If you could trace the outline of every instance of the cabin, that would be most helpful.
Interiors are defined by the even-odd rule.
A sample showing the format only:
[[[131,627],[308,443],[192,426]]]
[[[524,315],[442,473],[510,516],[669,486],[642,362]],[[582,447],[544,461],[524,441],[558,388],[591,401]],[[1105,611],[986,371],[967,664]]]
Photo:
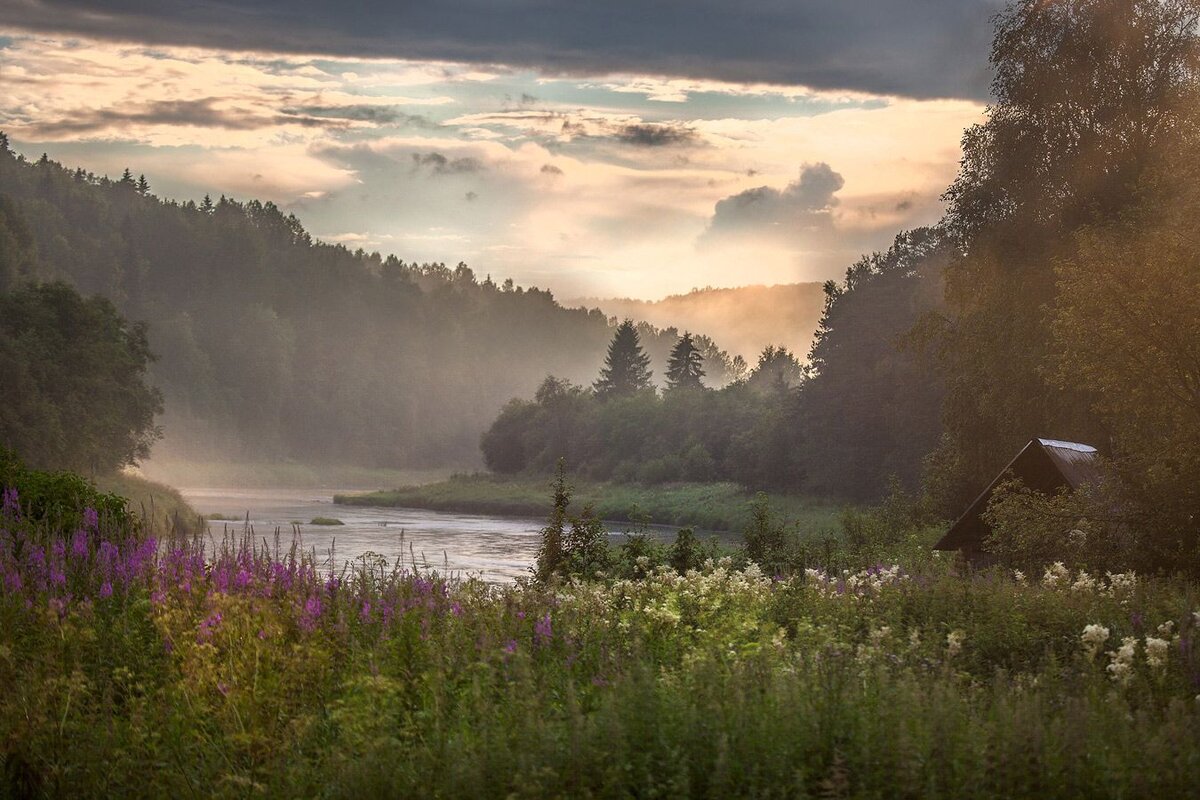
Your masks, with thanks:
[[[1051,495],[1063,488],[1074,490],[1086,484],[1097,485],[1101,478],[1097,450],[1089,445],[1059,440],[1036,438],[1028,443],[961,515],[942,539],[934,545],[934,550],[959,550],[968,562],[977,566],[985,565],[991,561],[983,546],[990,530],[982,516],[996,488],[1005,480],[1011,478],[1019,479],[1031,489]]]

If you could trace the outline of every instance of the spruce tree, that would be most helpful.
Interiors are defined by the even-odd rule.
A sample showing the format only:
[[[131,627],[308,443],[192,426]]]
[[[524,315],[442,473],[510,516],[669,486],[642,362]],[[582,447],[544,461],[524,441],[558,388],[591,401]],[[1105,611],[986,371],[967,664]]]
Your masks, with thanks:
[[[631,320],[627,319],[618,326],[609,346],[604,367],[599,378],[594,385],[595,394],[602,399],[617,396],[629,396],[651,387],[651,371],[649,367],[650,360],[641,347],[639,336]]]
[[[694,344],[691,334],[685,331],[671,350],[666,373],[667,389],[671,391],[682,389],[691,389],[696,390],[704,388],[701,379],[705,374],[702,364],[702,358],[701,354]]]

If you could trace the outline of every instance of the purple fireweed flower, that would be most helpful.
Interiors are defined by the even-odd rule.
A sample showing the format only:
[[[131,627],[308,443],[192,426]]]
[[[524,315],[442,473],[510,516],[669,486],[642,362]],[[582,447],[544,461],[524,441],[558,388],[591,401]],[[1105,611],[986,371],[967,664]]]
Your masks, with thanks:
[[[96,509],[89,507],[83,511],[83,522],[86,527],[94,531],[98,529],[99,518]]]
[[[257,636],[260,640],[264,640],[268,638],[268,632],[264,629],[259,629]]]
[[[119,550],[114,544],[104,539],[98,547],[96,561],[103,567],[111,567],[117,560],[119,556]]]
[[[306,632],[311,632],[315,630],[322,611],[322,606],[319,598],[315,595],[309,597],[306,601],[301,612],[299,623],[300,628]]]
[[[462,608],[460,604],[456,601],[451,604],[450,609],[450,613],[456,616],[461,616],[462,612]]]
[[[516,616],[518,620],[524,620],[526,617],[526,613],[523,611],[517,611]]]
[[[16,517],[20,515],[20,507],[18,491],[15,487],[6,487],[3,492],[2,507],[0,507],[0,512],[7,516],[12,516]]]
[[[553,638],[553,634],[550,614],[547,613],[535,622],[535,635],[539,642],[543,642],[548,641]]]
[[[64,558],[66,553],[66,545],[64,541],[60,539],[56,539],[51,546],[51,553],[54,558],[60,560]]]
[[[370,620],[371,610],[371,603],[368,601],[364,601],[360,613],[360,617],[364,622]]]
[[[99,590],[99,598],[106,599],[112,596],[113,592],[112,582],[106,580],[102,584]]]
[[[202,622],[197,633],[197,642],[202,643],[211,639],[214,630],[220,626],[223,618],[220,611],[214,611],[209,617]]]
[[[517,649],[517,643],[515,639],[509,639],[505,644],[503,648],[504,652],[508,654],[514,654]]]
[[[245,589],[250,585],[252,578],[252,573],[244,566],[239,569],[235,578],[235,585],[240,589]]]
[[[15,593],[19,592],[23,586],[22,578],[19,572],[14,571],[6,571],[4,578],[4,584],[5,588],[8,592]]]
[[[83,529],[79,529],[74,532],[72,539],[71,548],[72,555],[78,558],[85,558],[88,554],[88,539],[87,532]]]

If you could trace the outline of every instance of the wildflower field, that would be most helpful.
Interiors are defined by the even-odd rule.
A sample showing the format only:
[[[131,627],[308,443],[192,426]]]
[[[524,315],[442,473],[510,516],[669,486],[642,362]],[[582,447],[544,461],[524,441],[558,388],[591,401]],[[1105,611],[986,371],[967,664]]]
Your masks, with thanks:
[[[83,796],[828,797],[1192,796],[1200,764],[1200,593],[1193,584],[1127,575],[1088,576],[1057,565],[1035,577],[996,572],[959,576],[935,561],[769,577],[743,558],[719,558],[684,572],[641,555],[627,577],[500,586],[413,572],[369,557],[332,574],[295,547],[245,536],[207,547],[195,539],[157,539],[89,508],[61,530],[32,522],[11,489],[0,518],[0,796]]]

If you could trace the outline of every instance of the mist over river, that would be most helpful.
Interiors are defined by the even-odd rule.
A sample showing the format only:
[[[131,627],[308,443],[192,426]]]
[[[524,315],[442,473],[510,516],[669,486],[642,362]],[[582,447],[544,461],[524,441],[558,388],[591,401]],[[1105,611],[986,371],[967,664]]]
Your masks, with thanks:
[[[315,550],[318,563],[328,567],[331,547],[336,568],[369,552],[384,556],[392,566],[400,559],[404,564],[467,575],[476,575],[489,582],[506,583],[530,574],[545,521],[540,519],[487,516],[404,508],[333,505],[332,496],[342,490],[278,488],[261,489],[181,488],[181,493],[196,511],[204,515],[237,516],[238,520],[209,520],[209,532],[218,543],[226,531],[241,533],[247,518],[257,539],[273,543],[275,531],[279,527],[283,546],[291,545],[292,523],[298,521],[304,549]],[[648,532],[657,538],[672,541],[676,528],[652,526]],[[326,526],[309,524],[316,517],[329,517],[341,520],[344,525]],[[612,522],[613,541],[619,543],[627,526]]]

